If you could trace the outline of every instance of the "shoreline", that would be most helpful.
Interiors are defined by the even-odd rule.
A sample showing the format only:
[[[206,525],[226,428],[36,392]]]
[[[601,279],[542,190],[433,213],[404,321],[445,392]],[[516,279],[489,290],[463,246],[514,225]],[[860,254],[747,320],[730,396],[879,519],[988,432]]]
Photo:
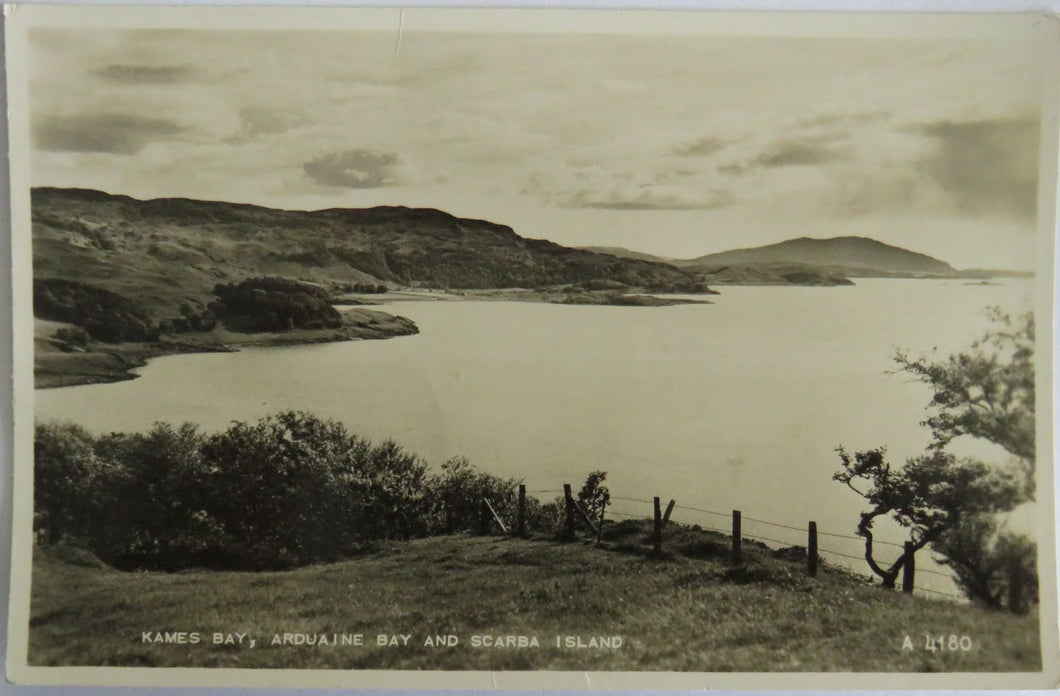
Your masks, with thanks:
[[[589,289],[569,285],[542,289],[517,288],[448,290],[444,289],[406,289],[377,294],[348,293],[337,296],[334,301],[346,320],[346,325],[336,329],[297,329],[279,332],[239,333],[220,326],[207,333],[183,333],[155,343],[132,343],[110,344],[94,342],[87,349],[65,350],[61,341],[56,341],[41,327],[46,324],[63,325],[35,318],[34,359],[34,389],[48,389],[130,381],[140,376],[132,371],[144,367],[152,358],[197,353],[235,352],[245,347],[277,347],[362,340],[377,340],[416,334],[420,331],[412,320],[374,308],[402,302],[519,302],[582,306],[651,307],[714,303],[698,297],[721,294],[717,290],[695,293],[673,293],[658,291],[658,296],[642,288]],[[744,286],[738,282],[724,285]],[[964,283],[974,285],[1000,283]],[[678,294],[683,297],[664,296]]]
[[[240,333],[219,327],[207,333],[184,333],[177,339],[148,343],[129,343],[107,344],[95,342],[87,350],[63,351],[47,336],[36,335],[34,342],[34,389],[47,389],[121,382],[135,379],[140,376],[132,371],[147,365],[149,359],[174,355],[202,353],[233,353],[247,347],[276,347],[362,340],[378,340],[417,334],[420,330],[410,319],[383,312],[356,307],[342,312],[347,325],[334,329],[297,329],[282,332]]]
[[[690,304],[711,304],[708,300],[668,298],[608,291],[571,289],[536,290],[515,288],[511,289],[437,290],[405,290],[376,295],[344,294],[336,298],[335,305],[349,305],[341,310],[347,325],[337,329],[297,329],[281,332],[239,333],[220,327],[206,333],[189,332],[157,343],[92,343],[87,350],[66,350],[48,335],[41,335],[39,319],[34,342],[34,389],[49,389],[130,381],[140,376],[132,371],[144,367],[151,358],[196,353],[237,352],[244,347],[276,347],[362,340],[378,340],[417,334],[419,330],[412,320],[365,306],[377,307],[396,302],[417,302],[512,301],[570,305],[648,307]]]

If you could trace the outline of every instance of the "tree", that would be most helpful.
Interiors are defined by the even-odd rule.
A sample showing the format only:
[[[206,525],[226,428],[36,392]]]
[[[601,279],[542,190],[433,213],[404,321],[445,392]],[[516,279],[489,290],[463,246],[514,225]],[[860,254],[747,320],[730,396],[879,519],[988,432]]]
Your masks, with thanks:
[[[942,556],[937,560],[954,571],[954,579],[967,596],[995,609],[1004,608],[1014,613],[1026,613],[1038,597],[1036,565],[1036,544],[1024,535],[1016,534],[1004,528],[994,515],[966,515],[959,524],[933,544],[932,548]]]
[[[899,351],[894,358],[901,371],[928,385],[932,391],[928,418],[921,423],[931,429],[933,439],[924,455],[909,459],[904,466],[894,467],[886,461],[884,447],[850,454],[842,448],[837,449],[843,466],[833,477],[866,499],[873,507],[861,515],[857,533],[865,539],[865,557],[871,569],[891,588],[906,560],[905,554],[885,569],[874,558],[872,528],[875,519],[887,515],[909,530],[913,553],[929,544],[955,572],[957,581],[969,596],[999,607],[999,586],[1010,595],[1010,603],[1020,604],[1031,582],[1026,579],[1028,566],[1033,574],[1033,541],[997,531],[996,516],[1034,498],[1035,455],[1034,322],[1030,312],[1015,319],[995,308],[987,310],[995,326],[967,349],[941,360]],[[954,439],[965,436],[992,442],[1014,456],[1014,464],[994,465],[955,456],[945,450]],[[997,579],[1003,570],[1007,579]]]
[[[872,527],[877,517],[889,516],[909,530],[913,553],[938,540],[945,532],[957,527],[966,517],[1012,510],[1023,498],[1022,476],[1010,469],[994,467],[978,461],[958,458],[946,452],[936,451],[910,459],[901,467],[894,467],[886,461],[884,447],[851,454],[839,447],[842,469],[833,476],[872,504],[872,509],[861,514],[857,534],[865,538],[865,558],[871,569],[882,578],[885,587],[894,587],[896,579],[906,561],[905,553],[888,568],[882,567],[874,557]]]
[[[369,442],[349,434],[341,424],[304,413],[288,411],[263,418],[256,423],[235,422],[225,431],[207,439],[201,451],[210,471],[214,497],[209,508],[225,529],[228,553],[235,564],[254,568],[285,567],[338,558],[372,536],[365,528],[379,524],[364,514],[370,486],[365,470],[373,455]]]
[[[425,463],[390,441],[377,446],[349,432],[341,424],[300,412],[282,412],[250,424],[236,421],[225,432],[203,437],[192,424],[175,427],[159,422],[147,433],[114,433],[96,438],[75,424],[39,423],[35,435],[34,496],[34,528],[41,543],[69,543],[82,546],[117,567],[174,570],[193,566],[234,569],[274,569],[342,558],[377,539],[419,536],[427,533],[428,477]]]
[[[589,518],[594,521],[599,520],[606,507],[610,505],[610,492],[607,486],[602,485],[608,474],[604,471],[593,471],[588,476],[577,496],[578,501]]]
[[[109,497],[109,483],[118,475],[113,466],[94,452],[94,439],[83,427],[70,423],[36,423],[34,446],[34,529],[43,543],[54,544],[62,542],[91,543],[96,520],[106,519]]]
[[[929,409],[931,413],[922,424],[930,428],[934,439],[931,448],[941,450],[957,437],[966,436],[983,439],[998,445],[1019,459],[1026,466],[1029,482],[1033,483],[1035,459],[1035,374],[1033,365],[1035,330],[1033,313],[1026,313],[1014,319],[994,306],[987,311],[995,327],[966,350],[938,361],[924,356],[913,359],[903,350],[894,356],[900,370],[929,385],[933,394]],[[1033,495],[1033,487],[1029,487],[1028,496]]]
[[[212,469],[203,459],[201,451],[204,440],[194,424],[186,423],[178,427],[158,422],[146,433],[114,433],[98,438],[94,449],[97,457],[113,463],[122,473],[121,479],[112,482],[109,493],[119,501],[107,511],[107,531],[91,549],[104,560],[122,568],[161,568],[171,570],[198,564],[209,564],[220,555],[224,540],[222,527],[210,510],[210,500],[216,494],[212,487]]]
[[[503,479],[494,475],[478,471],[465,457],[455,457],[441,465],[441,474],[430,477],[426,484],[432,504],[430,519],[430,533],[453,534],[463,532],[472,532],[480,528],[483,511],[483,499],[488,500],[496,513],[501,519],[514,520],[516,514],[518,479]]]

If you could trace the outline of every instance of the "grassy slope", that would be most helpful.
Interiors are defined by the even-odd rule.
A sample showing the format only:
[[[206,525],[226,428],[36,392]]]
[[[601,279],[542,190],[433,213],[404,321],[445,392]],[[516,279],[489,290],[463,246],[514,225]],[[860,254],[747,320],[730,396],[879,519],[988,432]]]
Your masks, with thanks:
[[[733,570],[727,562],[724,536],[676,529],[666,545],[678,553],[658,562],[643,555],[644,529],[627,522],[612,529],[611,550],[544,540],[444,537],[392,544],[358,560],[275,573],[123,573],[102,567],[70,549],[36,548],[29,652],[31,665],[82,665],[523,670],[828,671],[1039,671],[1038,620],[884,591],[836,570],[823,569],[816,579],[754,543],[745,544],[746,566]],[[273,633],[365,633],[363,647],[271,646]],[[553,640],[559,635],[623,635],[625,644],[619,649],[556,649]],[[469,644],[473,634],[538,636],[540,648],[473,648]],[[969,652],[929,652],[922,649],[925,633],[969,635],[975,644]],[[141,643],[141,631],[203,631],[200,645],[155,645]],[[210,645],[211,632],[247,632],[259,642],[255,649]],[[408,647],[376,647],[375,634],[412,634]],[[456,634],[461,640],[456,648],[423,647],[428,634]],[[915,641],[917,651],[900,650],[906,633]]]

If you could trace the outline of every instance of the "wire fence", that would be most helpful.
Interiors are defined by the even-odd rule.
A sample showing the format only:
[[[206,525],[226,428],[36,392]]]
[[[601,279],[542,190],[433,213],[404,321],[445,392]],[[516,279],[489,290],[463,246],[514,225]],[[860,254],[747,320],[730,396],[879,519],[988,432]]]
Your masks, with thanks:
[[[776,545],[777,549],[799,549],[806,557],[808,574],[816,576],[819,556],[854,561],[859,564],[841,563],[846,569],[867,578],[872,577],[858,567],[867,558],[847,551],[820,545],[819,537],[866,543],[865,537],[819,529],[816,522],[809,522],[804,526],[756,517],[744,516],[737,509],[727,512],[689,505],[680,505],[670,499],[663,516],[660,499],[610,495],[610,503],[620,502],[623,509],[605,508],[602,515],[593,521],[572,495],[570,484],[564,484],[563,489],[545,489],[529,491],[520,485],[519,518],[513,530],[517,535],[525,532],[525,494],[560,496],[566,509],[565,536],[575,537],[576,515],[601,539],[604,523],[615,518],[653,520],[653,553],[661,554],[662,530],[670,520],[674,510],[680,511],[679,518],[672,518],[673,523],[730,536],[734,560],[740,560],[743,540]],[[953,587],[954,575],[928,567],[914,568],[915,550],[910,544],[873,537],[872,545],[899,549],[900,553],[893,562],[894,582],[900,569],[902,573],[902,585],[905,592],[963,601],[962,595],[936,587],[913,587],[914,573],[947,579],[947,587]],[[483,525],[488,528],[490,515],[506,533],[507,527],[488,500],[483,499]],[[731,526],[720,526],[715,518],[731,519]],[[802,535],[796,542],[787,537],[793,531]],[[778,533],[753,529],[755,525],[779,531]]]
[[[738,511],[726,512],[688,505],[683,505],[670,501],[672,510],[682,511],[680,519],[668,517],[668,521],[722,534],[739,535],[744,539],[776,545],[780,548],[808,548],[812,544],[819,555],[864,563],[866,557],[818,544],[817,536],[865,543],[864,537],[832,531],[818,530],[815,523],[803,526],[756,517],[744,516]],[[608,507],[603,518],[642,519],[652,519],[658,500],[611,494],[610,500],[634,505],[623,505],[622,511]],[[799,543],[770,534],[743,527],[742,523],[789,531],[798,532],[804,535]],[[907,591],[955,600],[963,600],[962,596],[955,592],[925,587],[912,587],[911,578]],[[906,543],[873,537],[872,545],[900,549],[900,559],[906,551]],[[952,574],[929,568],[917,567],[915,573],[953,580]],[[736,517],[733,527],[728,528],[707,522],[706,516],[729,519]],[[869,578],[873,576],[861,572],[851,564],[842,564],[848,569]],[[562,494],[561,489],[536,492],[546,494]],[[640,505],[649,507],[645,510],[636,510]],[[734,547],[739,545],[734,538]],[[815,567],[816,560],[810,564]]]

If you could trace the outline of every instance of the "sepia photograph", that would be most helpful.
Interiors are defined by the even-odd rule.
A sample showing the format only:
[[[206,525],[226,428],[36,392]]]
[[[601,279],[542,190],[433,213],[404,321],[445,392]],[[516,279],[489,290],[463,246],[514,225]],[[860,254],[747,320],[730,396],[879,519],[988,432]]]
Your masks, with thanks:
[[[1049,688],[1059,678],[1051,375],[1060,23],[1035,15],[796,15],[626,11],[12,6],[6,9],[14,343],[14,490],[8,676],[22,684],[408,687],[425,675],[447,687],[762,688]]]

